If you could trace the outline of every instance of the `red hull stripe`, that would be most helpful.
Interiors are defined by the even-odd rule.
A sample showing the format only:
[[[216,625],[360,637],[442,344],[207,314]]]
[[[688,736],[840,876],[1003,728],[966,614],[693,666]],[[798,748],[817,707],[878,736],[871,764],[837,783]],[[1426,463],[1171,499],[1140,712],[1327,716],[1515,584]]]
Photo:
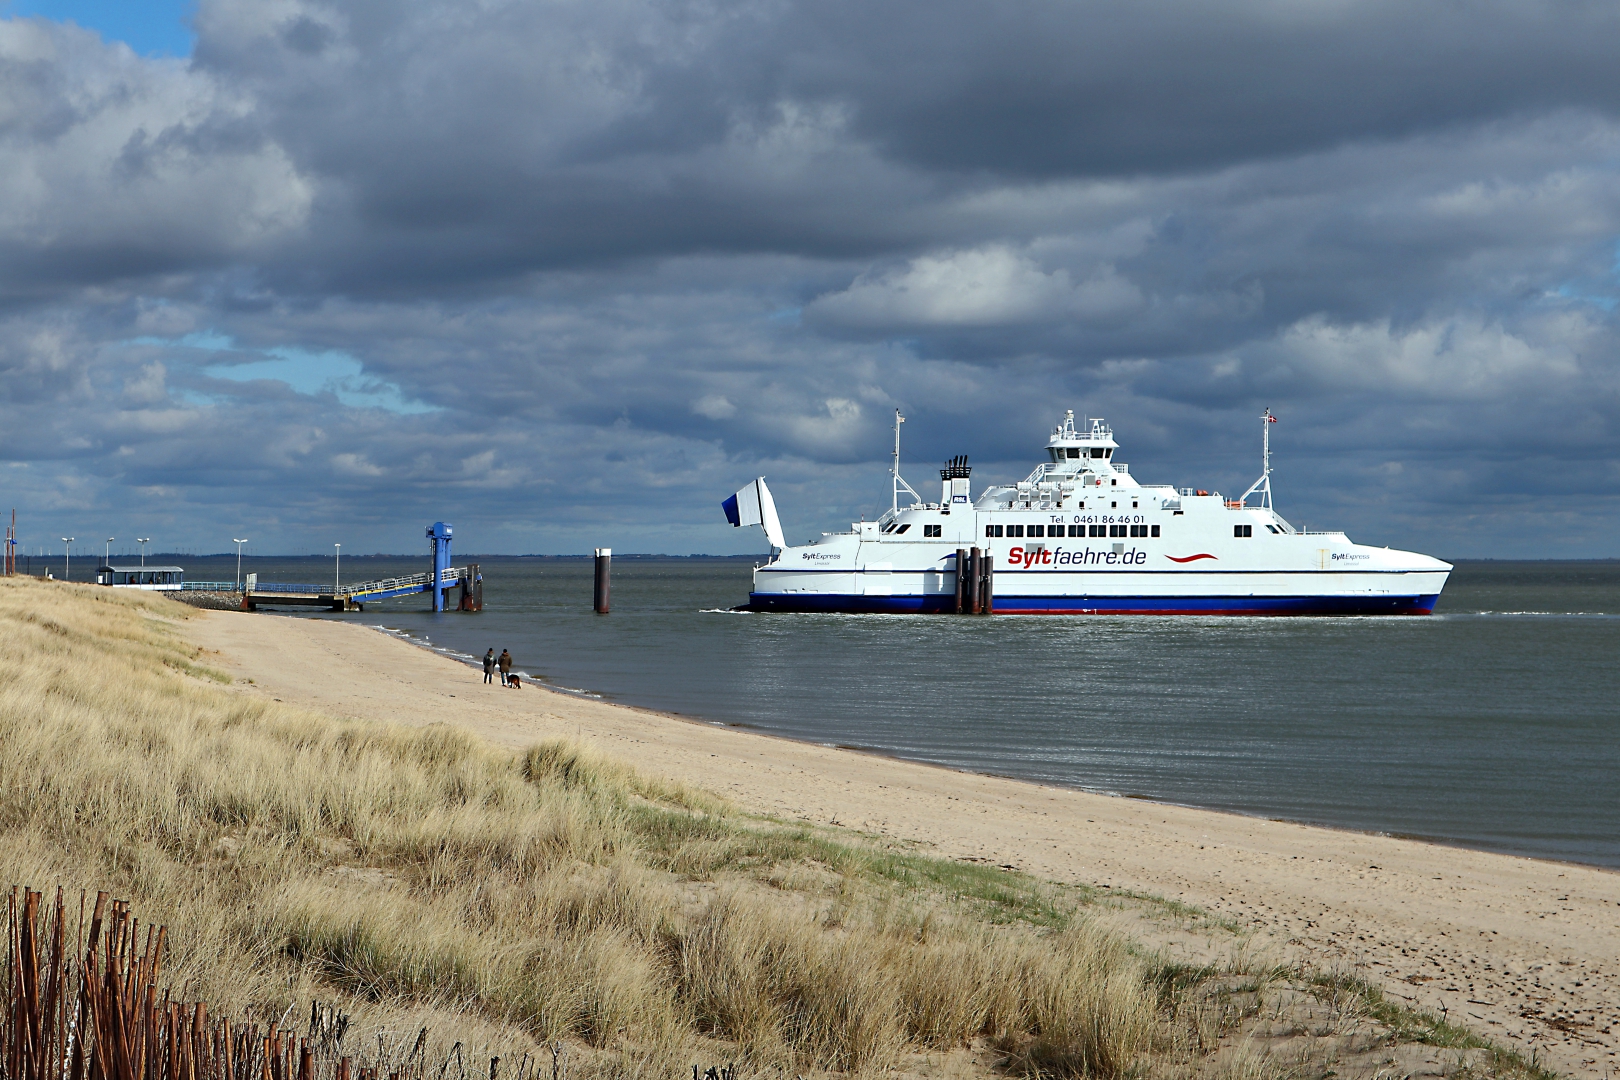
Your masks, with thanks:
[[[1216,559],[1217,557],[1211,554],[1205,553],[1200,553],[1191,556],[1179,558],[1166,555],[1165,557],[1173,562],[1183,564],[1203,559]]]

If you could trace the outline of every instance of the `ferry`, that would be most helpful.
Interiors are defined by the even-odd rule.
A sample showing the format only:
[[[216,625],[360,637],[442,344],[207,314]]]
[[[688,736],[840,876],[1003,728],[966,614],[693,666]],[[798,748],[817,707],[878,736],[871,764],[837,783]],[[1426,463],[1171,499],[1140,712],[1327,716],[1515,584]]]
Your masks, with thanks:
[[[1271,488],[1270,409],[1262,417],[1262,476],[1238,499],[1199,489],[1140,484],[1116,454],[1120,446],[1102,418],[1077,421],[1071,409],[1046,441],[1046,456],[1022,482],[990,487],[974,498],[967,459],[955,457],[942,468],[938,502],[926,501],[899,474],[899,430],[905,418],[896,410],[891,507],[878,518],[799,546],[787,546],[773,498],[762,476],[721,504],[732,526],[761,525],[773,547],[771,560],[756,568],[749,602],[737,610],[761,612],[1073,614],[1168,615],[1419,615],[1432,613],[1452,566],[1427,555],[1354,543],[1341,531],[1305,531],[1290,524],[1274,510]]]

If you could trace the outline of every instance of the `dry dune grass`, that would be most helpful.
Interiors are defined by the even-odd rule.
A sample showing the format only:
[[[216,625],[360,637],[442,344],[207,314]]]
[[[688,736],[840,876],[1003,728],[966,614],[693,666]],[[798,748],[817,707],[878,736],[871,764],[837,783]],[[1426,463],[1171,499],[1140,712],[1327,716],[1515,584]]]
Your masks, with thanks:
[[[552,741],[516,755],[448,727],[409,728],[336,720],[232,689],[176,631],[193,610],[168,600],[30,579],[0,579],[0,872],[9,882],[111,891],[132,901],[141,919],[170,926],[167,984],[174,995],[259,1022],[301,1012],[316,998],[349,1010],[377,1060],[402,1053],[426,1027],[441,1080],[493,1074],[488,1058],[503,1058],[502,1078],[538,1080],[542,1043],[568,1047],[571,1077],[686,1077],[693,1063],[741,1062],[745,1075],[925,1073],[924,1056],[962,1049],[934,1074],[1194,1078],[1383,1077],[1397,1064],[1422,1069],[1428,1047],[1455,1055],[1445,1075],[1551,1080],[1548,1071],[1438,1019],[1409,1012],[1354,979],[1235,962],[1220,969],[1171,966],[1089,920],[1077,896],[1023,877],[742,814],[706,792],[653,781],[580,745]],[[1315,1014],[1326,1008],[1333,1030],[1319,1032]]]
[[[708,794],[649,781],[585,748],[556,742],[514,755],[447,727],[409,729],[336,720],[227,690],[173,628],[192,613],[169,600],[14,578],[0,583],[0,868],[11,882],[110,889],[133,900],[141,917],[171,925],[173,991],[223,1010],[277,1012],[313,996],[339,1000],[380,1029],[425,1024],[445,1038],[512,1056],[559,1038],[580,1044],[586,1071],[623,1075],[684,1075],[694,1060],[736,1057],[757,1072],[882,1072],[913,1051],[990,1041],[1017,1072],[1113,1077],[1130,1075],[1165,1032],[1154,969],[1122,940],[1082,920],[1031,882],[890,850],[864,849],[802,829],[739,815]]]

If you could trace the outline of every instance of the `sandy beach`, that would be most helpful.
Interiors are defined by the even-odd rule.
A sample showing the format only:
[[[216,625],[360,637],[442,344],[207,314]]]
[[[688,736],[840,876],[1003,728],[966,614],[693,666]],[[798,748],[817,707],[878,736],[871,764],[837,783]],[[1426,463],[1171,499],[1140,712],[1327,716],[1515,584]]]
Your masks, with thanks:
[[[218,667],[238,677],[237,689],[342,716],[417,724],[447,721],[512,747],[559,735],[586,740],[651,774],[680,780],[725,795],[745,809],[919,843],[937,854],[1015,868],[1046,879],[1158,896],[1213,912],[1243,928],[1249,951],[1360,973],[1413,1005],[1435,1010],[1571,1075],[1606,1076],[1619,1072],[1620,874],[1603,870],[1110,797],[874,757],[525,686],[518,692],[483,685],[481,672],[361,624],[230,612],[206,612],[183,629]],[[1184,936],[1160,944],[1189,948]]]

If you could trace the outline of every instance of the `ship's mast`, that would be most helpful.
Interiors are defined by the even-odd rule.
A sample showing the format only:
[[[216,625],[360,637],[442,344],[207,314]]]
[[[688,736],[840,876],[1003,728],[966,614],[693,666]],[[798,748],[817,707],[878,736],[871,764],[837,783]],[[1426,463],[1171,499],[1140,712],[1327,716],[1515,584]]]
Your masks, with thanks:
[[[1247,490],[1239,501],[1245,503],[1250,495],[1258,491],[1261,495],[1260,507],[1273,510],[1270,480],[1271,469],[1269,461],[1269,433],[1271,424],[1276,423],[1276,419],[1267,407],[1262,414],[1262,473],[1259,479]]]
[[[894,444],[891,474],[893,478],[891,512],[897,512],[900,480],[898,469],[900,446],[900,425],[904,423],[904,418],[899,409],[896,407],[894,425]]]
[[[900,475],[898,469],[900,450],[900,425],[904,423],[905,419],[897,407],[895,411],[893,461],[891,469],[892,479],[892,491],[891,514],[898,513],[898,497],[902,489],[910,494],[915,503],[922,503],[922,498]]]

